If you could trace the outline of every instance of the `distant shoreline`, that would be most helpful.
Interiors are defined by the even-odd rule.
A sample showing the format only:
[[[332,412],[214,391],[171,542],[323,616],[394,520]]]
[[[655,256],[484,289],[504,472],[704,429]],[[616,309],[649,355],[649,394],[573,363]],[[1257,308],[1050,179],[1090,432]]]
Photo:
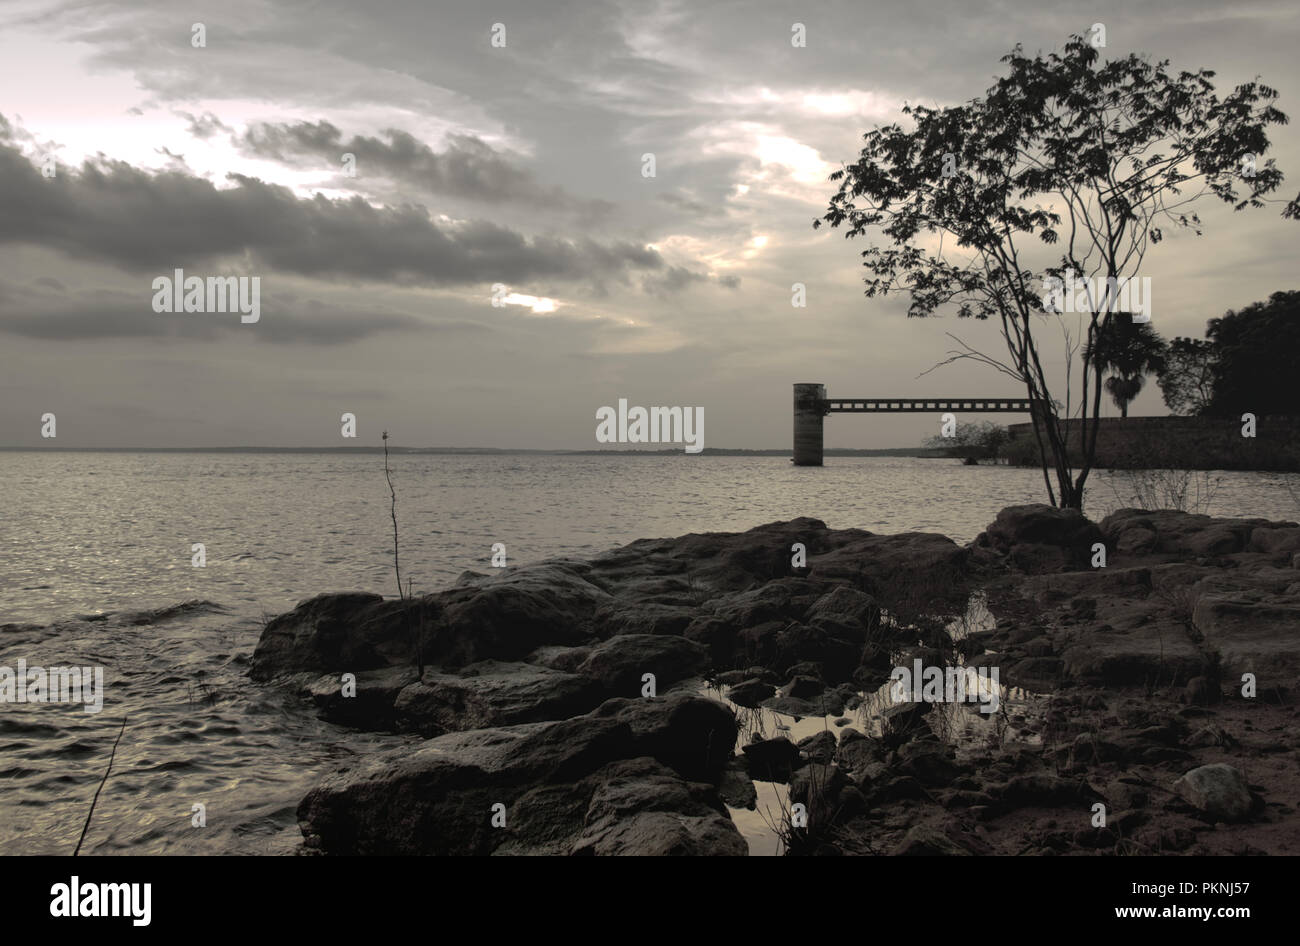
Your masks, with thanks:
[[[89,452],[112,453],[218,453],[243,454],[384,454],[382,446],[313,447],[266,447],[246,446],[224,447],[16,447],[0,446],[0,452]],[[640,456],[685,455],[681,447],[654,450],[489,448],[485,447],[403,447],[390,445],[389,454],[459,455]],[[929,458],[951,458],[944,451],[920,447],[900,447],[869,449],[841,448],[825,448],[825,456],[883,456]],[[772,449],[705,448],[698,456],[791,456],[790,448]]]

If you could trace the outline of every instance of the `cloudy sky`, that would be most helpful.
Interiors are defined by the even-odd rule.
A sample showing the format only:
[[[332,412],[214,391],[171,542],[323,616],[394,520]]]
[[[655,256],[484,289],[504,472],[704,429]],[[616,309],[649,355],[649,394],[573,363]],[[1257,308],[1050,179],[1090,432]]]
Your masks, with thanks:
[[[1097,21],[1106,24],[1107,54],[1148,53],[1181,68],[1214,68],[1221,91],[1257,75],[1278,91],[1282,111],[1300,113],[1300,10],[1294,2],[870,2],[417,2],[33,2],[0,0],[0,446],[41,446],[40,415],[56,413],[59,446],[333,445],[377,442],[383,427],[402,445],[594,448],[596,408],[627,397],[631,404],[704,406],[708,447],[788,447],[792,382],[823,381],[836,397],[1023,394],[989,369],[963,363],[920,377],[952,347],[945,332],[995,352],[1001,343],[992,324],[905,318],[906,299],[864,299],[857,249],[838,232],[810,228],[834,189],[826,175],[856,156],[862,131],[897,118],[903,103],[954,104],[984,92],[1013,44],[1050,51]],[[1205,320],[1295,285],[1297,225],[1272,208],[1238,214],[1204,204],[1205,236],[1171,235],[1148,258],[1154,325],[1163,335],[1202,334]],[[153,312],[152,281],[181,267],[190,275],[257,275],[261,282],[261,321],[242,325],[238,314]],[[937,432],[937,417],[836,417],[827,426],[827,446],[905,446]],[[1300,179],[1300,134],[1294,125],[1270,131],[1290,199]],[[359,440],[340,440],[341,412],[358,415]],[[1133,412],[1164,413],[1154,382]],[[807,285],[807,308],[791,307],[792,283]],[[807,47],[791,46],[792,23],[806,25]],[[655,177],[642,176],[643,154],[655,155]],[[193,46],[193,24],[203,23],[206,47]],[[505,46],[493,46],[493,24],[505,24]]]

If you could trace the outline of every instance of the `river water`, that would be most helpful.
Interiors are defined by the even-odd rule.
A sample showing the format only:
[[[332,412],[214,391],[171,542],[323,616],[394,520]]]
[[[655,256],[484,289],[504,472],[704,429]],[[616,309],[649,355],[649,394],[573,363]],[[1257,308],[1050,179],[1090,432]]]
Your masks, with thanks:
[[[298,801],[325,773],[378,748],[412,742],[412,737],[359,733],[326,723],[277,688],[249,684],[245,670],[264,620],[323,590],[368,590],[395,595],[389,494],[378,455],[0,452],[4,507],[0,520],[0,626],[0,666],[103,666],[106,691],[103,711],[93,715],[74,705],[0,703],[0,849],[8,853],[71,853],[124,716],[128,723],[82,850],[91,853],[291,853],[300,841],[294,813]],[[1004,506],[1044,500],[1042,477],[1037,471],[907,458],[829,458],[824,469],[794,468],[784,457],[405,455],[392,458],[402,567],[417,592],[436,590],[464,571],[490,568],[493,544],[502,543],[510,566],[559,555],[589,555],[644,537],[736,530],[803,515],[876,532],[938,531],[966,543]],[[1220,472],[1207,512],[1217,515],[1298,518],[1296,475]],[[1091,489],[1090,516],[1133,503],[1127,476],[1098,473]],[[194,544],[204,545],[205,567],[194,567]],[[193,826],[199,804],[207,826]]]

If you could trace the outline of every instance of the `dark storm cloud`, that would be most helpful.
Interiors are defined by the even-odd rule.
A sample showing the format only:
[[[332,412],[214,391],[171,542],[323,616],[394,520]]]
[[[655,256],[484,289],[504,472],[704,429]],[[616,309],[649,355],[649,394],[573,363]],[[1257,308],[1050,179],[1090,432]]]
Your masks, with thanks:
[[[0,322],[17,320],[0,342],[14,390],[85,387],[84,403],[152,403],[159,383],[141,349],[202,365],[240,361],[247,380],[214,376],[188,397],[181,441],[300,443],[324,393],[363,378],[389,398],[390,427],[430,431],[429,442],[566,447],[588,442],[591,391],[667,390],[709,408],[715,444],[760,447],[787,444],[790,380],[821,380],[842,394],[1016,393],[969,361],[917,379],[953,345],[946,331],[994,355],[1003,349],[992,325],[906,318],[906,298],[864,300],[859,246],[809,226],[835,188],[818,175],[856,157],[868,127],[895,119],[902,102],[942,106],[981,94],[1005,69],[997,60],[1020,41],[1028,51],[1059,48],[1068,34],[1105,22],[1110,57],[1141,51],[1181,68],[1216,68],[1220,90],[1257,74],[1282,92],[1281,108],[1295,118],[1297,18],[1285,0],[1226,5],[1216,0],[1027,0],[997,5],[955,0],[685,2],[674,0],[496,0],[491,4],[390,0],[377,4],[322,0],[307,6],[250,0],[181,15],[173,0],[32,0],[0,14],[12,72],[43,77],[12,89],[7,119],[67,143],[51,153],[19,128],[12,137],[31,163],[40,153],[95,154],[152,165],[158,144],[186,154],[218,187],[187,173],[144,173],[100,161],[91,175],[62,163],[56,180],[0,166]],[[1262,213],[1220,218],[1202,242],[1172,243],[1153,256],[1161,334],[1202,334],[1205,320],[1291,284],[1293,236]],[[180,264],[197,273],[261,273],[264,289],[261,321],[151,313],[149,279]],[[888,447],[933,435],[929,418],[832,426],[827,444]],[[287,139],[258,169],[230,143],[264,121]],[[490,282],[558,302],[552,314],[488,307]],[[230,170],[366,197],[366,203],[306,198],[247,178],[220,178]],[[609,200],[618,211],[595,221],[545,201],[557,188],[564,196]],[[1276,134],[1279,164],[1294,175],[1300,153],[1295,124]],[[103,419],[101,442],[138,443],[138,425]],[[789,320],[792,281],[808,285],[812,321]],[[358,179],[342,178],[338,154],[358,139]],[[213,428],[213,399],[229,404],[237,425]],[[0,440],[26,441],[28,414],[0,430]],[[190,46],[191,21],[208,23],[208,48]],[[344,348],[319,345],[374,330],[384,333]],[[658,154],[658,178],[641,178],[642,153]],[[508,25],[508,47],[488,45],[495,21]],[[790,25],[807,25],[808,47],[791,47]],[[1155,384],[1142,395],[1147,413],[1163,412]],[[472,285],[438,293],[393,284]],[[67,285],[62,295],[34,282],[44,275]],[[320,383],[304,404],[303,379]],[[51,346],[73,332],[86,340]],[[483,216],[494,224],[450,223]]]
[[[445,151],[437,152],[405,131],[390,128],[382,132],[383,138],[357,135],[345,139],[341,130],[327,121],[274,124],[259,122],[234,141],[246,153],[298,165],[305,156],[326,167],[337,168],[344,153],[354,154],[358,175],[380,175],[426,194],[454,195],[459,198],[494,203],[513,203],[598,217],[613,208],[608,201],[578,199],[557,186],[545,187],[528,171],[474,135],[448,135]]]
[[[246,336],[275,343],[330,345],[356,341],[380,332],[417,329],[423,332],[491,332],[489,327],[465,320],[419,318],[380,304],[367,307],[348,304],[330,304],[314,298],[302,300],[290,293],[278,293],[264,284],[259,322],[243,325],[238,313],[157,313],[152,310],[153,291],[148,281],[141,278],[139,292],[96,289],[56,295],[36,293],[25,288],[10,291],[0,282],[0,332],[36,339],[56,340],[164,337],[210,340],[223,335]]]
[[[715,277],[705,273],[695,272],[679,266],[672,266],[659,273],[647,276],[642,281],[643,290],[652,295],[665,295],[679,292],[693,285],[714,282],[730,289],[737,289],[740,284],[740,278],[734,275]]]
[[[434,222],[422,205],[374,207],[362,199],[299,198],[285,187],[240,175],[228,176],[234,187],[219,189],[210,182],[179,171],[147,172],[122,162],[101,158],[47,180],[15,147],[0,147],[0,243],[25,243],[57,249],[76,257],[106,262],[134,271],[165,273],[172,268],[237,257],[247,258],[251,273],[262,267],[321,278],[387,281],[411,285],[467,285],[498,282],[512,284],[537,279],[626,282],[632,270],[659,271],[666,264],[656,251],[628,241],[601,243],[588,238],[532,237],[488,221]]]

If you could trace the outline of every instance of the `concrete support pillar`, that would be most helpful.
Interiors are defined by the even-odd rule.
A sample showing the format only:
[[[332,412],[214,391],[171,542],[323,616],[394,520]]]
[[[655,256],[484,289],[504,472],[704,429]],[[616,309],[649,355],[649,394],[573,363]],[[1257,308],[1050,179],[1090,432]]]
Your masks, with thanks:
[[[793,410],[793,463],[798,466],[823,466],[823,429],[824,411],[823,402],[826,398],[826,385],[814,383],[795,383],[794,387]]]

